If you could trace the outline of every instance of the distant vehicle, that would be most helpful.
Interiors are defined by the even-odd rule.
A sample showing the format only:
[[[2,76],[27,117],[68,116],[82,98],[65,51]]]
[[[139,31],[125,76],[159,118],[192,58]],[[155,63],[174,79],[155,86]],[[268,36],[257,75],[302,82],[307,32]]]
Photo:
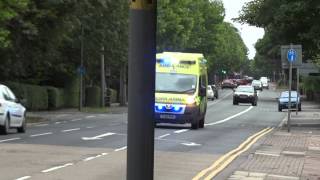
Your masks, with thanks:
[[[234,79],[235,82],[237,86],[242,85],[247,85],[248,83],[249,82],[245,79]]]
[[[259,90],[263,91],[262,82],[259,80],[253,80],[251,84],[251,86],[253,86],[255,90]]]
[[[288,109],[289,99],[289,91],[283,91],[285,92],[281,92],[280,97],[278,99],[278,111],[280,112],[284,109]],[[301,106],[300,95],[295,91],[291,91],[291,108],[296,108],[297,103],[298,105],[298,111],[301,111]]]
[[[225,79],[225,81],[224,79],[221,85],[221,87],[222,89],[227,88],[232,88],[232,89],[238,86],[236,84],[232,79]]]
[[[0,134],[6,135],[11,128],[16,128],[19,133],[24,133],[26,130],[26,108],[20,104],[18,99],[16,98],[14,94],[7,86],[3,85],[0,84]]]
[[[213,101],[215,97],[215,95],[211,85],[208,85],[207,90],[207,98]]]
[[[239,86],[235,89],[233,97],[233,105],[238,105],[240,103],[250,103],[254,106],[257,106],[257,101],[258,99],[256,90],[251,86],[241,86],[243,85]]]
[[[194,53],[164,52],[157,55],[156,65],[155,110],[155,123],[167,123],[180,124],[191,123],[191,128],[196,129],[204,127],[207,104],[207,96],[208,80],[206,62],[202,54]]]
[[[219,98],[218,89],[218,87],[214,84],[212,85],[211,86],[214,93],[214,96],[217,100]]]
[[[269,85],[268,78],[266,77],[261,77],[260,80],[262,83],[262,87],[268,89],[269,89]]]

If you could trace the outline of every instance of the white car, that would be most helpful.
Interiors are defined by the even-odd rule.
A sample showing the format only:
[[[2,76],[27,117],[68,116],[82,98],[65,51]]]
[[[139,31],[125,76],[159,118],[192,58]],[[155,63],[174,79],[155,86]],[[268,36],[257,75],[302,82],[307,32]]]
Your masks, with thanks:
[[[214,100],[215,95],[213,90],[211,86],[209,85],[208,84],[207,91],[207,98],[213,100]]]
[[[253,86],[255,90],[261,90],[262,91],[263,90],[262,83],[260,80],[253,80],[251,84],[251,86]]]
[[[266,77],[261,77],[260,80],[262,83],[262,87],[268,89],[269,89],[269,87],[268,78]]]
[[[9,88],[5,86],[0,84],[0,134],[4,135],[8,133],[9,129],[14,128],[16,128],[19,133],[24,133],[26,130],[26,108],[19,103],[18,100],[13,93]]]

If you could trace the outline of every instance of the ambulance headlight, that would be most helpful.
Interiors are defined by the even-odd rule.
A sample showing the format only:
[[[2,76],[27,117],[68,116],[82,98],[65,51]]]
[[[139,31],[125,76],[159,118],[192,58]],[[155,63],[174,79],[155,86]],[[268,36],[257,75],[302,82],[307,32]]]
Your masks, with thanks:
[[[196,100],[195,102],[195,97],[191,96],[187,98],[186,103],[189,105],[195,104]]]

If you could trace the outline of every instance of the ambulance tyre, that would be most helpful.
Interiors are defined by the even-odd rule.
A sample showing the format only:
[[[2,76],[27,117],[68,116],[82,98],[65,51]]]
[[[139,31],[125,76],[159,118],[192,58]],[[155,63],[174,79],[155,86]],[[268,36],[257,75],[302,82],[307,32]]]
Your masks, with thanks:
[[[204,128],[204,118],[202,118],[199,122],[199,128]]]
[[[191,125],[191,129],[194,129],[195,130],[199,128],[199,126],[200,122],[198,121],[194,121],[196,122],[192,122]]]

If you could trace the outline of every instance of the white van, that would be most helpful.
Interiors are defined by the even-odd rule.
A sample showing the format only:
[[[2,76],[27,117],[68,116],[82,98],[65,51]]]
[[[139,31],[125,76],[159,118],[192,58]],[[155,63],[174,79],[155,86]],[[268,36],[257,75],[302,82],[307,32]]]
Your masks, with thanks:
[[[262,87],[268,89],[269,89],[269,87],[268,78],[266,77],[261,77],[260,80],[262,83]]]

